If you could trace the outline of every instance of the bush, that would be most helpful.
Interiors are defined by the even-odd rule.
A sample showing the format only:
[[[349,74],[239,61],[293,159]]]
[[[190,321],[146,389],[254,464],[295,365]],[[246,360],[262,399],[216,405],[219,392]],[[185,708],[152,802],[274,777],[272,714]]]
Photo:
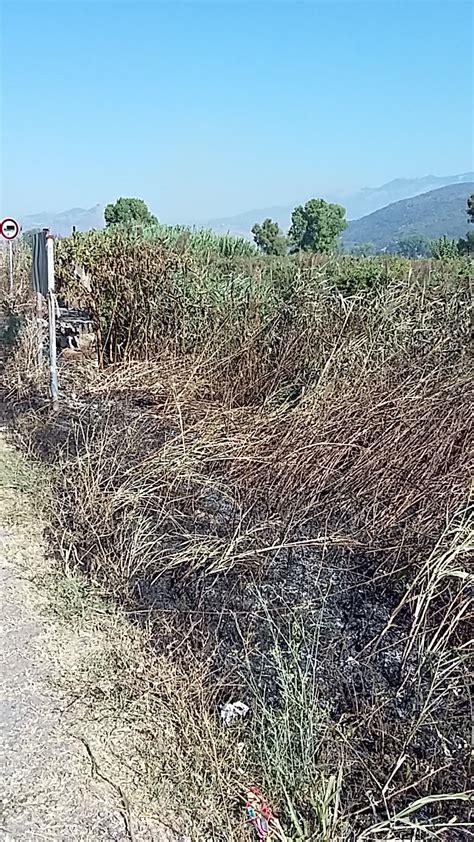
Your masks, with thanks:
[[[170,354],[177,356],[201,355],[206,361],[214,399],[228,390],[237,402],[258,401],[282,388],[307,386],[336,355],[348,355],[349,335],[354,337],[347,365],[358,355],[358,336],[368,319],[377,341],[367,363],[375,368],[379,346],[385,357],[392,343],[401,350],[404,331],[411,346],[407,353],[424,346],[432,319],[437,320],[440,308],[449,312],[461,296],[468,306],[469,261],[431,263],[400,258],[309,257],[305,256],[268,258],[239,256],[231,259],[208,253],[203,257],[188,250],[180,251],[155,239],[119,231],[80,236],[59,242],[57,250],[58,275],[65,294],[82,296],[96,323],[104,364],[157,358]],[[421,301],[425,301],[424,329],[418,333],[412,329]],[[77,266],[84,267],[87,279],[87,289],[78,279]],[[458,284],[458,295],[452,298],[454,283]]]

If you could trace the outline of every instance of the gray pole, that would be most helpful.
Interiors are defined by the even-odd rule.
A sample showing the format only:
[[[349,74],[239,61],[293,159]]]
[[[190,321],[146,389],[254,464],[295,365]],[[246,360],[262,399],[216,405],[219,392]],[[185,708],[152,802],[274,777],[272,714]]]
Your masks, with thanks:
[[[13,295],[13,254],[12,241],[10,240],[8,241],[9,263],[9,293]]]
[[[38,290],[36,293],[36,316],[37,338],[37,364],[39,369],[41,369],[43,364],[43,304],[42,306],[43,296]]]
[[[48,314],[49,336],[50,387],[53,412],[58,410],[58,387],[57,366],[56,343],[56,313],[55,290],[54,261],[54,240],[52,235],[46,234],[48,290]]]

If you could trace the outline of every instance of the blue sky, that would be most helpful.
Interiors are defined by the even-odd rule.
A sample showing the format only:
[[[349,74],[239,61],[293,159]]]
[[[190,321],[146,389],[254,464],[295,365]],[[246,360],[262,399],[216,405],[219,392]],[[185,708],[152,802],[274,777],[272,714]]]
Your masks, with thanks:
[[[472,4],[463,0],[367,0],[315,1],[283,0],[164,2],[157,0],[35,0],[1,0],[2,212],[19,214],[106,203],[121,195],[142,196],[162,220],[175,221],[220,216],[250,209],[288,203],[335,190],[378,185],[393,178],[464,172],[472,168]]]

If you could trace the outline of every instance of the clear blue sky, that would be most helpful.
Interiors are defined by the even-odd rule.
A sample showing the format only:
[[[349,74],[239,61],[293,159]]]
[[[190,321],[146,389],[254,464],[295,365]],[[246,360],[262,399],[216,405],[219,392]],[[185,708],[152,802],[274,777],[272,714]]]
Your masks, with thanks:
[[[472,4],[466,0],[389,0],[334,0],[306,2],[283,0],[164,2],[157,0],[34,0],[0,0],[2,17],[2,212],[24,213],[106,203],[121,195],[140,196],[165,222],[210,217],[305,199],[332,189],[375,186],[398,176],[450,175],[472,169]]]

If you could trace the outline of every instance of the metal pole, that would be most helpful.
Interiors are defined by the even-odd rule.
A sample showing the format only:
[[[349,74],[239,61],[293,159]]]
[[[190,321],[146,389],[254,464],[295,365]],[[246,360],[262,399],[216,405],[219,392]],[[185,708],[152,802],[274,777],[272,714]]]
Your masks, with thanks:
[[[9,263],[9,290],[10,294],[13,294],[13,252],[12,241],[10,240],[8,241]]]
[[[54,240],[52,235],[46,234],[47,265],[48,289],[48,314],[49,336],[50,387],[53,412],[58,410],[58,387],[57,366],[56,343],[56,313],[55,290],[54,261]]]
[[[43,325],[42,302],[42,295],[38,290],[36,293],[36,315],[37,337],[37,360],[38,368],[42,369],[43,361]]]

